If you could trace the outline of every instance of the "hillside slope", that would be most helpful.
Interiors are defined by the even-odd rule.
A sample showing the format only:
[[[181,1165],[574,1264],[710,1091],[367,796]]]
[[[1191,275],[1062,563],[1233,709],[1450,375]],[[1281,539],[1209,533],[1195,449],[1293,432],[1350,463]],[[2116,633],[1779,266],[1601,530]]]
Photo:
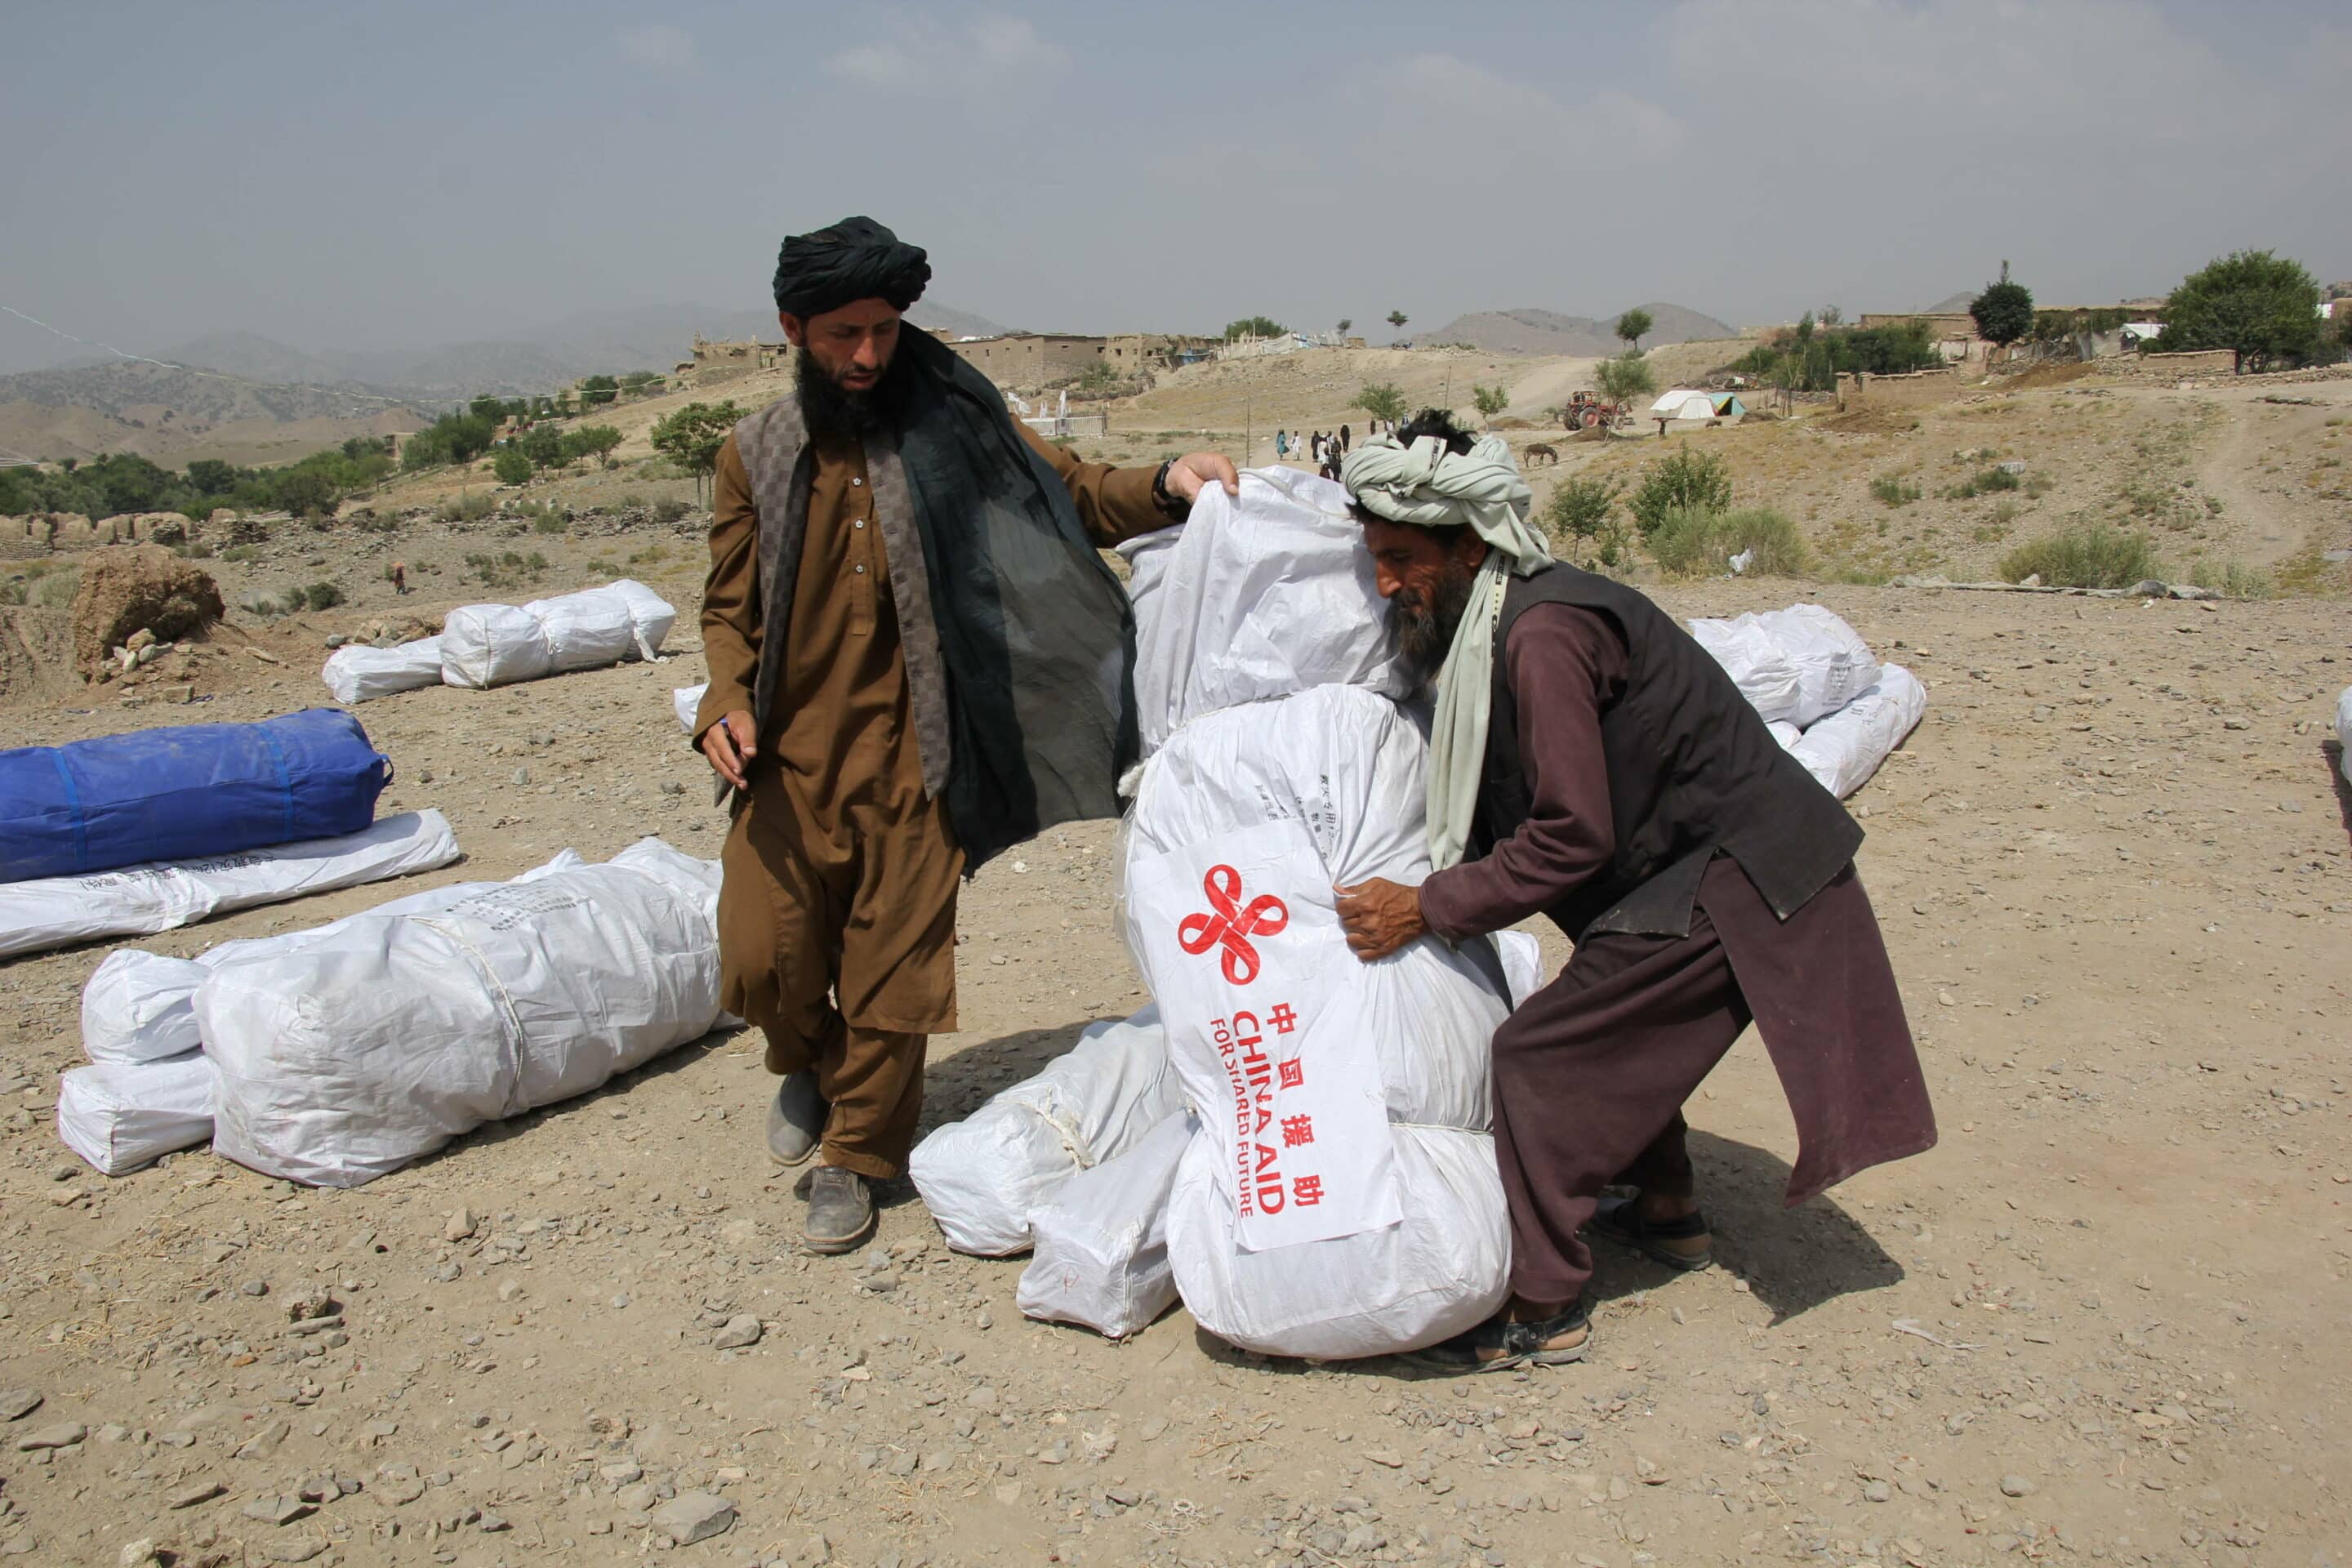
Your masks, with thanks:
[[[1416,335],[1412,341],[1419,345],[1467,344],[1487,353],[1531,356],[1565,355],[1590,357],[1619,353],[1624,345],[1615,337],[1614,324],[1622,312],[1602,318],[1572,316],[1534,307],[1465,314],[1433,331]],[[1654,329],[1641,341],[1644,349],[1695,340],[1736,338],[1736,328],[1703,313],[1669,302],[1653,302],[1638,306],[1654,317]]]

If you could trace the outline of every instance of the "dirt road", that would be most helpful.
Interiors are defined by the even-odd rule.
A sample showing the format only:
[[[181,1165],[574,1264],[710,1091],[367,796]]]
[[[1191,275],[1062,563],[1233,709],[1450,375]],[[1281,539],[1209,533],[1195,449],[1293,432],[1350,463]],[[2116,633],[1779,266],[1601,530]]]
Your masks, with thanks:
[[[684,1563],[1638,1563],[1812,1562],[2340,1563],[2346,1547],[2347,1236],[2352,804],[2322,748],[2326,718],[2352,668],[2341,607],[2315,600],[2219,606],[1829,588],[1821,596],[1931,683],[1929,721],[1854,804],[1872,835],[1862,863],[1903,979],[1943,1123],[1940,1148],[1786,1213],[1777,1200],[1794,1151],[1786,1109],[1751,1037],[1690,1107],[1724,1268],[1687,1279],[1604,1251],[1597,1355],[1583,1366],[1446,1382],[1388,1363],[1317,1367],[1236,1356],[1172,1313],[1126,1345],[1022,1321],[1012,1303],[1020,1265],[949,1255],[910,1193],[895,1192],[871,1253],[831,1261],[794,1255],[795,1208],[759,1147],[767,1080],[751,1036],[710,1038],[586,1098],[480,1131],[439,1156],[356,1192],[300,1191],[194,1152],[111,1183],[69,1159],[50,1125],[58,1072],[78,1060],[77,995],[103,947],[0,964],[5,1279],[0,1297],[0,1553],[109,1566],[142,1539],[185,1563],[613,1563],[697,1529],[696,1493],[724,1499],[732,1524],[673,1555]],[[435,688],[359,710],[404,773],[391,804],[448,811],[470,857],[435,879],[512,875],[568,844],[602,858],[648,830],[710,856],[719,826],[666,699],[701,674],[693,656],[478,694]],[[1115,831],[1101,823],[1059,832],[990,867],[966,895],[961,968],[965,1033],[938,1042],[927,1120],[949,1120],[1140,997],[1113,931]],[[252,911],[145,943],[170,953],[332,918],[419,883]],[[322,698],[303,668],[251,666],[203,714],[253,719]],[[1665,590],[1685,616],[1786,603],[1791,584]],[[189,714],[16,712],[41,741]],[[344,1310],[340,1334],[290,1335],[289,1304],[324,1291]],[[764,1325],[757,1345],[715,1349],[719,1326],[741,1312]]]

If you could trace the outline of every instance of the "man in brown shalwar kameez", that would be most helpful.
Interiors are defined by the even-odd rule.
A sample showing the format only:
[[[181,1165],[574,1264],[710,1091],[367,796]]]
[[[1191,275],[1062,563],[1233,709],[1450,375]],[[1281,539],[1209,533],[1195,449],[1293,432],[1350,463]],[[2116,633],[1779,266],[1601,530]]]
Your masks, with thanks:
[[[1801,1149],[1785,1196],[1791,1205],[1871,1165],[1924,1151],[1936,1141],[1932,1112],[1888,957],[1851,858],[1864,836],[1839,803],[1780,748],[1730,679],[1682,627],[1635,590],[1553,561],[1506,498],[1525,496],[1506,454],[1474,445],[1443,416],[1425,414],[1391,440],[1370,441],[1349,464],[1349,482],[1407,659],[1425,679],[1442,670],[1431,760],[1433,874],[1416,889],[1380,880],[1342,891],[1339,910],[1358,955],[1373,962],[1428,931],[1458,942],[1544,913],[1575,942],[1570,963],[1498,1028],[1492,1046],[1496,1145],[1511,1220],[1513,1295],[1500,1316],[1416,1357],[1450,1371],[1580,1360],[1589,1343],[1587,1226],[1676,1268],[1706,1267],[1712,1241],[1696,1202],[1681,1106],[1753,1020],[1794,1111]],[[1602,1199],[1612,1183],[1639,1188],[1637,1197]]]
[[[785,241],[774,283],[781,324],[798,354],[797,390],[740,423],[719,455],[703,626],[710,680],[695,721],[695,741],[733,797],[718,921],[725,1005],[763,1030],[768,1069],[784,1077],[767,1122],[771,1152],[788,1167],[823,1154],[804,1181],[806,1245],[822,1253],[852,1249],[874,1225],[869,1183],[902,1173],[919,1121],[927,1036],[955,1027],[954,915],[959,879],[992,854],[1060,820],[1116,814],[1115,780],[1136,752],[1129,678],[1133,639],[1124,595],[1094,551],[1178,521],[1204,482],[1236,482],[1231,463],[1213,454],[1180,458],[1154,471],[1085,464],[1013,419],[988,382],[926,333],[899,325],[929,278],[924,253],[865,218]]]

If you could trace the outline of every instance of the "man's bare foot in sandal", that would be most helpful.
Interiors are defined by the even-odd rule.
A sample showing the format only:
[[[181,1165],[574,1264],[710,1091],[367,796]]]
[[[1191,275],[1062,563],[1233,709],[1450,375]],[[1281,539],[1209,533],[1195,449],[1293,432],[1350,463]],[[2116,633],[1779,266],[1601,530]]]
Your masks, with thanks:
[[[1588,1315],[1581,1300],[1563,1304],[1532,1303],[1515,1296],[1496,1317],[1435,1345],[1406,1353],[1405,1359],[1430,1369],[1452,1373],[1502,1371],[1526,1364],[1566,1364],[1582,1360],[1590,1347],[1591,1331]]]
[[[1591,1233],[1622,1244],[1669,1268],[1689,1272],[1712,1265],[1712,1238],[1707,1222],[1693,1199],[1644,1193],[1633,1198],[1602,1197],[1588,1227]]]

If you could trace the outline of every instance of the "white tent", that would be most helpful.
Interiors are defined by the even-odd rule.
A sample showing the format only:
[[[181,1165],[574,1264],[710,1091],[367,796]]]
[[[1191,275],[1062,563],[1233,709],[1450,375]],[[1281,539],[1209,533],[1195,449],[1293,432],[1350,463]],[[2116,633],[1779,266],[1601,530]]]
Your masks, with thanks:
[[[1706,421],[1716,417],[1713,399],[1706,392],[1683,389],[1667,391],[1654,403],[1647,417],[1662,420],[1684,419]]]

